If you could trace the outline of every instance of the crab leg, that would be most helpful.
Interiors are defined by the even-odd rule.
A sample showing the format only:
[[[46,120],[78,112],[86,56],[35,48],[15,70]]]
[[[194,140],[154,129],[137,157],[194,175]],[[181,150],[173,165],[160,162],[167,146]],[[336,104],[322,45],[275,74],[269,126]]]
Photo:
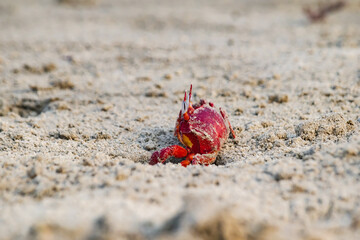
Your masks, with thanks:
[[[218,152],[216,151],[213,152],[205,154],[198,154],[190,153],[187,157],[185,161],[184,159],[181,163],[182,166],[186,167],[190,164],[199,164],[208,165],[213,163],[214,162],[215,162]]]
[[[194,157],[192,161],[192,164],[200,164],[207,165],[211,164],[215,161],[218,154],[218,152],[216,151],[213,152],[205,154],[198,154],[194,155]]]
[[[234,131],[231,125],[227,115],[226,111],[220,108],[221,109],[219,109],[222,116],[227,123],[231,132],[231,133],[234,139],[235,138],[236,138]]]
[[[150,164],[150,165],[154,165],[160,162],[163,163],[170,157],[172,156],[178,158],[182,158],[187,156],[188,152],[186,149],[180,146],[176,145],[172,145],[172,146],[167,147],[153,153],[151,157]]]

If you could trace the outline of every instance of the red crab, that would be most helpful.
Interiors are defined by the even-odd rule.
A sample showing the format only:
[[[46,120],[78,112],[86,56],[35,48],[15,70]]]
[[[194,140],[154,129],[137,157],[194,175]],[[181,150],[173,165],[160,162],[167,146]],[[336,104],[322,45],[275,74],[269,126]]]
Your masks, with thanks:
[[[187,158],[180,163],[185,167],[190,164],[201,164],[208,165],[214,162],[219,151],[228,138],[230,132],[235,139],[235,135],[227,116],[226,112],[220,108],[220,114],[211,102],[208,103],[204,100],[200,100],[200,102],[192,105],[192,86],[191,84],[189,94],[187,95],[186,91],[180,112],[176,124],[174,135],[178,138],[180,142],[186,146],[186,149],[178,145],[169,146],[153,153],[149,164],[154,165],[160,162],[164,163],[169,157],[173,156],[177,158],[182,158],[186,157]]]

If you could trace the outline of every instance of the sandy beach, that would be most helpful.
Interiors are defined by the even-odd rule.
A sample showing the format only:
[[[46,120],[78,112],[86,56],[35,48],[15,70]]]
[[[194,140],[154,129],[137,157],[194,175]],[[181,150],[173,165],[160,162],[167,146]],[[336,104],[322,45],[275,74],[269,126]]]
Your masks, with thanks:
[[[303,7],[317,7],[317,1],[255,0],[197,1],[149,0],[145,1],[115,0],[1,0],[0,5],[0,239],[305,239],[360,239],[360,0],[346,1],[345,8],[330,14],[322,21],[313,23],[304,15]],[[173,144],[181,144],[173,135],[184,92],[193,84],[194,102],[205,99],[226,110],[237,137],[229,139],[221,150],[215,163],[209,166],[193,165],[184,168],[172,157],[166,164],[148,165],[152,152]]]

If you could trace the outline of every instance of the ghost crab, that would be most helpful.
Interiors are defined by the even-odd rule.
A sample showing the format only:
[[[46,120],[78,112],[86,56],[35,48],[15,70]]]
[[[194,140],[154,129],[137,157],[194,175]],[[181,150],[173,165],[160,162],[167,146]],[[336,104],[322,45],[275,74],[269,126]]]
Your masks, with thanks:
[[[191,164],[201,164],[208,165],[214,162],[221,148],[228,138],[230,133],[235,139],[235,135],[225,111],[220,108],[218,112],[213,103],[202,100],[198,103],[192,105],[192,86],[191,84],[189,94],[185,90],[185,94],[181,109],[177,120],[174,134],[186,148],[176,145],[169,146],[153,153],[149,163],[154,165],[160,162],[163,163],[170,157],[182,158],[186,157],[186,159],[181,162],[181,165],[185,167]]]

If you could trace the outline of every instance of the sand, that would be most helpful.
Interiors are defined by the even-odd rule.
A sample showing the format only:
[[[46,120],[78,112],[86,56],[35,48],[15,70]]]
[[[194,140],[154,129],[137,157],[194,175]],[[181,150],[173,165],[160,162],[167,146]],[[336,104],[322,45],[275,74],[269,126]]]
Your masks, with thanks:
[[[328,16],[323,22],[311,23],[302,12],[303,5],[316,6],[314,1],[175,1],[159,0],[137,1],[96,0],[40,1],[21,1],[1,0],[0,8],[0,239],[265,239],[360,239],[360,1],[348,1],[345,8]],[[151,166],[147,164],[152,152],[172,144],[180,144],[173,134],[184,91],[188,89],[191,83],[193,87],[195,101],[203,98],[226,110],[237,136],[236,140],[230,138],[222,149],[214,165],[182,167],[175,158],[166,164]]]

